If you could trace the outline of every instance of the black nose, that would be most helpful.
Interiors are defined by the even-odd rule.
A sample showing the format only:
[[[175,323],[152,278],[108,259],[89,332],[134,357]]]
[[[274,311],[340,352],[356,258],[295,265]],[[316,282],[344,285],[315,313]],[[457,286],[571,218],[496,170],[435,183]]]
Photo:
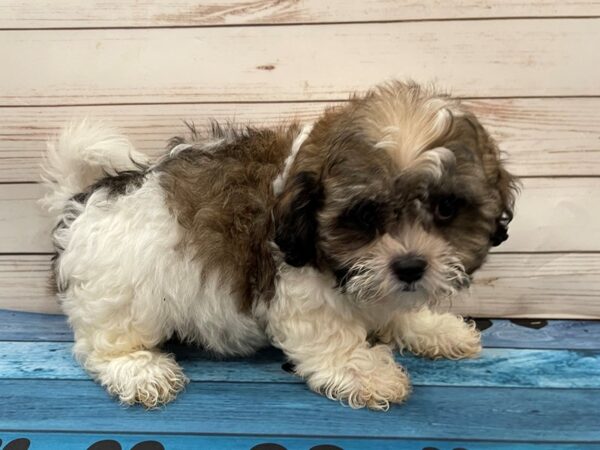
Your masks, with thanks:
[[[404,282],[409,283],[415,282],[421,279],[427,267],[427,263],[425,259],[415,255],[405,255],[395,259],[391,264],[391,267],[398,279]]]

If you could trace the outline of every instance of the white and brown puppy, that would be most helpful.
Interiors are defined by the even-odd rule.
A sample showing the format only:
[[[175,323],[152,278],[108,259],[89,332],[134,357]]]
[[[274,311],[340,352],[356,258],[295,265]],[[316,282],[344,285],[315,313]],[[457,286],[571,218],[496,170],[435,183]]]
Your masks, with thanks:
[[[91,375],[124,403],[141,403],[150,408],[173,399],[188,381],[173,356],[161,351],[160,344],[173,337],[195,343],[221,355],[247,355],[270,343],[282,349],[312,389],[356,407],[387,409],[390,403],[403,401],[411,391],[407,374],[393,359],[394,347],[429,357],[461,358],[476,355],[480,350],[480,337],[474,326],[451,314],[434,312],[431,308],[469,284],[469,275],[482,264],[490,248],[504,241],[514,199],[514,179],[501,165],[498,149],[476,118],[455,100],[412,84],[393,82],[325,112],[312,127],[293,124],[279,129],[239,129],[214,127],[207,137],[193,131],[190,139],[174,138],[170,152],[152,166],[125,138],[105,128],[85,122],[67,128],[49,148],[45,178],[50,189],[43,202],[57,217],[53,237],[57,252],[54,267],[59,296],[75,333],[75,354]]]

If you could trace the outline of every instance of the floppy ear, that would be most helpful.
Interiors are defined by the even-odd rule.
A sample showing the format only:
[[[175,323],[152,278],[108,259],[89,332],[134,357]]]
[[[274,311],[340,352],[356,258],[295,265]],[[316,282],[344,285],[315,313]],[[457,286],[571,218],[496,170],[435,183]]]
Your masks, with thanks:
[[[502,211],[500,216],[496,220],[496,229],[490,238],[492,246],[497,246],[508,239],[508,225],[513,217],[513,213],[515,198],[519,190],[519,184],[517,179],[502,167],[500,167],[498,173],[497,186],[500,196],[502,204]]]
[[[275,210],[275,242],[284,254],[286,263],[296,267],[305,266],[316,259],[316,244],[318,223],[317,218],[317,213],[322,204],[322,188],[316,174],[311,172],[299,172],[289,182],[281,196]]]

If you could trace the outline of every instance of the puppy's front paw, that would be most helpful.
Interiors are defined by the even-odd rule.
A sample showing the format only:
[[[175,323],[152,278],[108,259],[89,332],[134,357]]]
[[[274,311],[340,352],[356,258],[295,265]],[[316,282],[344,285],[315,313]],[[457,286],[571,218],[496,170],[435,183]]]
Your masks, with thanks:
[[[481,336],[474,322],[464,322],[460,317],[448,315],[443,324],[438,330],[434,330],[431,334],[418,336],[417,338],[404,341],[404,348],[415,354],[435,359],[443,358],[452,359],[459,359],[476,357],[481,351]]]
[[[407,374],[403,368],[395,363],[389,347],[383,345],[379,345],[369,349],[363,349],[356,352],[348,364],[330,373],[325,377],[321,374],[316,374],[308,380],[312,389],[323,393],[329,398],[341,401],[353,408],[361,408],[366,407],[376,410],[388,410],[391,403],[402,403],[409,395],[411,391],[410,382]]]
[[[367,407],[374,410],[381,410],[385,411],[389,409],[390,403],[402,403],[407,399],[411,391],[410,381],[408,376],[404,369],[395,363],[393,366],[382,368],[370,374],[357,374],[355,385],[355,389],[351,392],[347,400],[349,406],[356,408]]]
[[[183,372],[172,356],[152,351],[139,351],[126,355],[110,360],[98,379],[107,389],[110,394],[117,396],[122,403],[129,405],[139,403],[145,407],[151,409],[174,400],[176,396],[185,386],[188,381]]]

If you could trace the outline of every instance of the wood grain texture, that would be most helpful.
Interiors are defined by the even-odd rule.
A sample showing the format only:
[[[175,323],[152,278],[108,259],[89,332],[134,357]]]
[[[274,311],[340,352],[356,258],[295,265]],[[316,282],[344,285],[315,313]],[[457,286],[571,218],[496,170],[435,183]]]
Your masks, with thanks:
[[[517,200],[515,208],[515,218],[509,226],[510,239],[497,250],[502,252],[537,251],[581,251],[588,252],[600,250],[600,229],[598,216],[593,206],[600,197],[600,178],[541,178],[539,179],[524,179],[522,192]]]
[[[168,139],[185,131],[183,120],[191,120],[201,129],[212,118],[221,121],[233,120],[237,123],[258,126],[275,126],[286,120],[313,121],[330,103],[305,103],[229,104],[187,104],[75,106],[67,107],[0,107],[0,182],[38,181],[41,156],[47,140],[69,121],[89,117],[104,121],[117,127],[134,142],[137,148],[147,154],[154,156],[161,154]],[[535,99],[492,99],[470,100],[465,102],[479,117],[499,143],[507,158],[508,165],[515,174],[521,176],[589,175],[600,176],[600,98],[539,98]]]
[[[118,442],[125,449],[136,450],[133,446],[142,442],[153,441],[159,442],[168,450],[208,450],[212,449],[225,450],[307,450],[360,450],[371,449],[382,450],[447,449],[492,450],[600,450],[600,444],[590,442],[582,443],[553,443],[549,442],[539,443],[486,441],[478,442],[458,440],[407,439],[346,438],[330,437],[290,437],[279,435],[247,436],[231,435],[215,435],[205,436],[189,432],[185,435],[167,434],[93,434],[74,431],[70,433],[34,432],[29,431],[20,433],[0,431],[0,438],[6,443],[12,440],[25,438],[31,441],[31,450],[44,449],[83,450],[100,441],[111,440]],[[261,445],[271,444],[271,447],[257,447]]]
[[[600,349],[600,321],[562,320],[549,320],[543,328],[528,328],[508,320],[492,320],[492,326],[482,331],[482,340],[484,347],[503,348],[546,349],[578,349],[585,350]]]
[[[600,98],[547,98],[545,99],[492,99],[470,100],[465,102],[478,116],[482,122],[496,139],[500,147],[506,154],[508,166],[517,176],[540,176],[557,175],[596,176],[600,174]]]
[[[46,252],[53,252],[49,238],[52,226],[50,218],[46,216],[37,203],[42,194],[41,186],[33,184],[0,185],[0,253],[12,253],[29,252],[33,253]]]
[[[64,315],[55,314],[29,313],[0,309],[0,341],[26,341],[43,342],[48,341],[69,342],[73,342],[73,334]]]
[[[439,22],[433,27],[427,22],[307,26],[285,26],[204,28],[132,30],[14,31],[4,33],[0,43],[0,58],[5,66],[0,76],[0,105],[147,103],[168,102],[345,99],[351,91],[365,89],[387,78],[410,77],[420,81],[439,79],[457,95],[479,97],[517,96],[600,96],[597,74],[600,64],[600,55],[595,44],[600,38],[600,19],[531,20]],[[30,70],[34,60],[36,70]]]
[[[324,2],[319,0],[287,1],[261,0],[222,0],[209,2],[192,0],[171,0],[167,3],[148,0],[106,1],[95,0],[82,3],[76,0],[63,0],[59,3],[48,0],[8,0],[0,3],[0,28],[67,28],[122,27],[191,26],[216,25],[312,23],[372,21],[485,18],[502,17],[524,17],[589,16],[600,15],[600,3],[592,0],[584,1],[571,0],[562,2],[555,0],[536,1],[535,5],[523,0],[511,0],[502,2],[470,0],[463,0],[459,2],[441,2],[437,0],[428,0],[417,2],[400,2],[392,0],[371,0],[367,9],[362,2],[336,0]]]
[[[600,251],[600,229],[595,208],[590,208],[600,197],[600,178],[533,178],[523,180],[523,190],[517,201],[515,217],[509,228],[510,239],[494,251],[511,252],[583,252]],[[41,253],[53,251],[50,241],[51,221],[38,206],[37,201],[43,194],[42,186],[35,184],[2,184],[0,188],[0,253]]]
[[[473,317],[531,317],[554,318],[600,318],[600,255],[585,253],[573,254],[493,254],[481,270],[476,273],[471,292],[453,300],[451,304],[443,304],[442,308]],[[60,313],[59,305],[48,288],[48,281],[50,274],[50,255],[1,255],[0,260],[0,308],[12,310],[51,313]]]
[[[482,331],[482,340],[485,348],[511,348],[585,350],[600,350],[600,321],[562,320],[549,320],[545,326],[539,329],[529,328],[507,320],[494,319],[491,326]],[[0,309],[0,341],[29,342],[42,342],[46,341],[67,342],[73,342],[73,336],[64,316],[35,313],[19,312]]]
[[[464,301],[454,301],[453,310],[462,314],[480,317],[534,317],[557,318],[581,318],[600,319],[600,254],[493,254],[482,269],[476,273],[470,296]]]
[[[478,359],[458,361],[442,360],[433,361],[408,355],[396,356],[397,361],[407,369],[413,385],[431,386],[513,387],[556,388],[600,388],[600,351],[568,350],[490,349],[485,349]],[[282,353],[272,348],[264,350],[249,358],[239,358],[222,361],[213,360],[205,353],[188,347],[178,346],[172,349],[190,381],[200,382],[304,383],[302,379],[287,372],[282,368],[285,358]],[[72,357],[72,344],[63,342],[0,342],[0,379],[61,379],[88,380],[89,376]]]
[[[54,313],[59,312],[57,301],[50,288],[50,257],[46,255],[41,256],[35,255],[26,255],[14,256],[0,255],[0,305],[11,304],[11,309],[47,313]]]
[[[600,318],[600,255],[587,253],[553,254],[492,254],[484,267],[476,273],[472,291],[441,307],[465,315],[480,317],[532,317],[555,318]],[[0,255],[0,308],[12,310],[51,313],[60,313],[59,305],[48,287],[50,272],[50,255]]]
[[[508,441],[532,441],[541,442],[600,441],[596,412],[600,396],[600,390],[584,389],[532,389],[476,388],[417,386],[407,404],[393,407],[385,414],[364,410],[353,410],[311,392],[302,384],[226,383],[190,383],[184,393],[164,409],[148,412],[139,407],[125,408],[110,399],[103,388],[90,381],[54,380],[1,380],[0,397],[4,400],[0,418],[2,428],[13,430],[50,430],[54,431],[93,430],[97,432],[164,433],[186,433],[273,434],[336,436],[381,438],[478,439]]]

